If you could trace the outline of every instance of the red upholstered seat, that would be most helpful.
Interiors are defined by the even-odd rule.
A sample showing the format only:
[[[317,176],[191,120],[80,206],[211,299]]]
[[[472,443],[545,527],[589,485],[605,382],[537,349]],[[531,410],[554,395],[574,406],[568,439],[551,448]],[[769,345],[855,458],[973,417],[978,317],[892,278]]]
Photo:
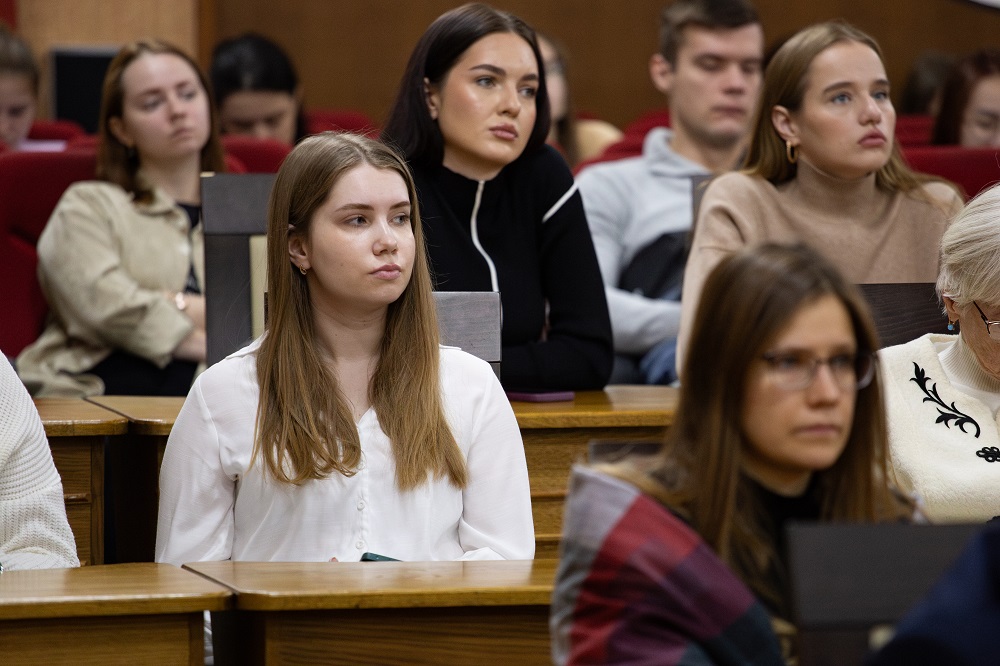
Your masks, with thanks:
[[[336,109],[311,109],[306,111],[306,117],[307,133],[314,134],[326,131],[344,131],[366,135],[376,139],[379,132],[378,124],[365,114],[357,111]]]
[[[276,173],[284,159],[292,149],[285,144],[275,140],[263,139],[240,135],[223,135],[222,142],[227,155],[235,156],[245,167],[245,171],[249,173]]]
[[[1000,150],[993,148],[965,148],[958,146],[918,146],[916,147],[904,147],[903,154],[907,161],[914,170],[942,177],[960,186],[969,199],[987,187],[1000,180]]]
[[[644,114],[631,123],[625,128],[623,138],[609,146],[597,157],[580,163],[574,170],[575,175],[590,165],[602,162],[612,161],[641,155],[644,138],[649,131],[656,127],[670,127],[669,111],[665,109],[657,109]]]
[[[15,356],[28,344],[34,341],[42,330],[47,306],[36,277],[37,260],[36,243],[62,193],[73,182],[95,178],[95,158],[93,153],[81,152],[46,153],[5,152],[0,155],[0,282],[3,292],[3,324],[0,328],[0,348],[7,356]]]
[[[901,115],[897,117],[895,132],[897,141],[901,147],[929,145],[934,123],[934,117],[927,115]]]
[[[671,125],[669,110],[665,109],[657,109],[647,112],[640,116],[625,127],[624,131],[625,137],[636,135],[643,138],[653,127],[670,127]]]
[[[32,125],[29,131],[28,138],[32,140],[57,140],[66,141],[85,134],[84,128],[72,121],[64,120],[35,120]]]

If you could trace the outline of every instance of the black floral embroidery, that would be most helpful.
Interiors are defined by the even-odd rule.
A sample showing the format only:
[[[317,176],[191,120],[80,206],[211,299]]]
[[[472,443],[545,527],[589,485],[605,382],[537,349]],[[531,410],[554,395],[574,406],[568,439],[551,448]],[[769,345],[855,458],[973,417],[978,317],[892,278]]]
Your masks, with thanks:
[[[993,446],[995,447],[985,447],[979,450],[976,455],[982,458],[987,462],[991,463],[1000,461],[1000,448]]]
[[[980,427],[974,419],[960,411],[954,401],[949,405],[942,400],[938,393],[936,382],[928,389],[927,385],[931,380],[923,369],[914,361],[914,377],[909,380],[914,381],[926,396],[922,401],[934,403],[937,407],[939,415],[935,422],[941,423],[950,428],[952,422],[964,433],[969,434],[965,427],[970,424],[976,428],[975,437],[978,438],[981,432]]]

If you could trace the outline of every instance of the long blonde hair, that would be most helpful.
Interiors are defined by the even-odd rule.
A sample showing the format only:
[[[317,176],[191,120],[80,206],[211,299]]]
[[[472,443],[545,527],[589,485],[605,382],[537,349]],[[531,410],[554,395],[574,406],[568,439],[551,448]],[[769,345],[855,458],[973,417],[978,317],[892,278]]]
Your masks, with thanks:
[[[834,21],[809,26],[788,39],[777,51],[766,68],[760,102],[753,125],[751,142],[743,168],[748,174],[759,176],[776,185],[792,180],[796,176],[797,166],[787,160],[785,143],[774,126],[771,117],[773,108],[780,105],[792,112],[800,110],[808,83],[807,77],[810,66],[818,55],[836,43],[855,42],[870,47],[882,61],[880,46],[871,36],[844,22]],[[915,172],[906,165],[899,150],[898,142],[894,141],[890,158],[876,173],[876,186],[881,190],[911,192],[933,178]]]
[[[361,444],[352,413],[339,388],[337,378],[320,356],[307,282],[291,262],[287,246],[290,235],[308,235],[312,218],[341,176],[362,164],[398,173],[406,184],[411,206],[411,221],[416,247],[411,278],[401,297],[389,305],[379,357],[369,389],[371,403],[392,446],[396,467],[396,483],[400,490],[410,490],[426,482],[428,475],[447,476],[455,486],[464,487],[467,481],[467,465],[444,415],[439,378],[439,335],[414,183],[406,164],[395,151],[376,141],[349,134],[325,133],[305,139],[286,158],[279,171],[270,197],[268,225],[268,297],[269,319],[256,360],[260,391],[253,459],[261,458],[270,474],[279,481],[294,484],[338,474],[353,475],[361,461]]]

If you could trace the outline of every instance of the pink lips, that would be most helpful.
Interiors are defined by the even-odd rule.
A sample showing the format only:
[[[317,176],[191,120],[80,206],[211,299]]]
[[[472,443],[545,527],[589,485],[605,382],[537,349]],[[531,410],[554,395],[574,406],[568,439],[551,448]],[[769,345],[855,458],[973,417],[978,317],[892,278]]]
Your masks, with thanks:
[[[509,141],[512,141],[518,138],[519,134],[515,126],[508,124],[504,124],[491,127],[490,132],[498,138]]]
[[[370,273],[376,277],[381,279],[390,280],[398,278],[402,274],[402,270],[397,264],[389,264],[378,267]]]
[[[801,435],[817,437],[827,437],[839,434],[843,428],[833,423],[818,423],[800,427],[795,430]]]
[[[887,141],[886,136],[882,133],[878,131],[873,131],[866,134],[859,142],[860,145],[867,147],[880,147],[885,145]]]

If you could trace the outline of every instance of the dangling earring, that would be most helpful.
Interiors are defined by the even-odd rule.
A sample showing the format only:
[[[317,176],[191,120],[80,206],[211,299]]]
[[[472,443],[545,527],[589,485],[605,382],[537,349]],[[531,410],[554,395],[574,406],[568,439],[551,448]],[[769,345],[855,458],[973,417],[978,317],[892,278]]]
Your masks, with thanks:
[[[794,164],[797,162],[798,156],[797,146],[793,146],[790,142],[786,140],[785,142],[786,146],[786,155],[787,159],[790,164]]]
[[[953,321],[949,319],[947,326],[947,331],[952,332],[956,330],[956,321]]]

